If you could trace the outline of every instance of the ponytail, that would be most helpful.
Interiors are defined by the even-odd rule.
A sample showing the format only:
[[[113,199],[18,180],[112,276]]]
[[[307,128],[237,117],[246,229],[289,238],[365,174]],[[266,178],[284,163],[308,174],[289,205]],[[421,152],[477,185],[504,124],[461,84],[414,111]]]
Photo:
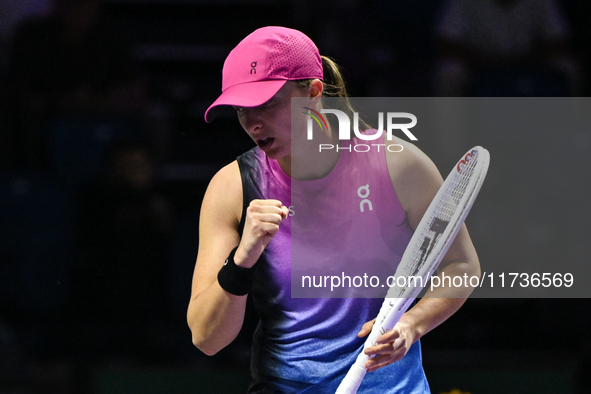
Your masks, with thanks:
[[[347,98],[348,94],[343,76],[342,75],[340,68],[331,58],[325,56],[321,56],[324,76],[323,85],[323,97],[340,97]],[[348,102],[348,98],[344,101]]]
[[[323,83],[323,97],[334,98],[342,98],[336,102],[338,102],[337,109],[345,112],[350,119],[353,119],[353,114],[354,110],[349,100],[346,85],[339,66],[330,58],[325,56],[321,56],[324,76],[322,83]],[[305,88],[310,86],[311,79],[308,79],[297,81],[300,87]],[[366,130],[371,128],[366,122],[359,118],[359,126],[360,130]]]

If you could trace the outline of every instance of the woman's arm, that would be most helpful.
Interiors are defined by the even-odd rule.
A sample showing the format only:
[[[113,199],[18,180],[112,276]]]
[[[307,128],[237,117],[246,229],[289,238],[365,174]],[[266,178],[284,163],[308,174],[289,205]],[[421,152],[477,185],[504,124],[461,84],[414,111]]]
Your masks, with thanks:
[[[394,329],[378,338],[378,344],[365,350],[367,355],[381,355],[369,360],[366,367],[371,371],[399,360],[406,354],[413,343],[446,320],[460,308],[474,289],[470,287],[451,288],[442,286],[428,291],[425,296],[411,309],[404,314]],[[388,153],[387,158],[391,179],[400,202],[407,215],[407,219],[412,228],[416,228],[424,213],[443,182],[441,175],[430,159],[415,146],[402,140],[396,141],[404,146],[404,151],[395,153]],[[478,257],[464,224],[441,262],[439,272],[448,276],[480,276],[480,267]],[[365,324],[358,335],[362,336],[368,335],[374,321]]]
[[[211,181],[205,194],[201,210],[199,228],[199,249],[193,277],[192,293],[187,314],[188,323],[192,333],[193,344],[206,354],[213,355],[233,341],[242,327],[246,305],[247,295],[239,296],[229,293],[220,286],[216,276],[233,248],[238,247],[234,257],[234,263],[247,269],[254,265],[269,242],[276,233],[280,223],[287,215],[288,211],[278,200],[254,200],[247,209],[245,224],[242,239],[239,235],[238,228],[242,213],[243,197],[241,178],[237,162],[233,162],[218,172]]]

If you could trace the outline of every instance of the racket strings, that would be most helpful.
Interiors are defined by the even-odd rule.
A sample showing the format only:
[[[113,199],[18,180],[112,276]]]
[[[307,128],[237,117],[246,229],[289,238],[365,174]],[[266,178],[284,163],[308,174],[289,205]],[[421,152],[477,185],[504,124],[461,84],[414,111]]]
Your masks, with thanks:
[[[437,250],[436,245],[443,241],[441,235],[444,231],[447,225],[457,213],[460,208],[460,203],[464,197],[471,181],[478,163],[476,154],[461,170],[455,173],[451,182],[444,190],[441,198],[438,202],[435,209],[431,213],[428,221],[429,225],[423,227],[420,231],[422,242],[414,245],[412,252],[405,271],[410,273],[408,277],[415,276],[421,276],[424,281],[428,280],[429,269],[424,271],[422,275],[418,274],[427,260],[430,256],[433,250]],[[414,287],[412,280],[406,280],[406,286],[400,286],[394,297],[409,297],[409,294],[405,294],[410,287],[411,291]]]

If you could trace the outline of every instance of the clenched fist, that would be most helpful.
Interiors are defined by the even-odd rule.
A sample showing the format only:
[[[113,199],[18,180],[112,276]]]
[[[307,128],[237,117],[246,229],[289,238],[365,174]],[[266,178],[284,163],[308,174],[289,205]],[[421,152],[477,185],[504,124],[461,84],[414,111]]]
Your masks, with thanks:
[[[234,260],[237,265],[247,268],[251,267],[255,264],[270,241],[278,231],[281,221],[287,217],[289,212],[287,207],[277,200],[252,200],[247,209],[243,234],[238,248],[235,254]]]

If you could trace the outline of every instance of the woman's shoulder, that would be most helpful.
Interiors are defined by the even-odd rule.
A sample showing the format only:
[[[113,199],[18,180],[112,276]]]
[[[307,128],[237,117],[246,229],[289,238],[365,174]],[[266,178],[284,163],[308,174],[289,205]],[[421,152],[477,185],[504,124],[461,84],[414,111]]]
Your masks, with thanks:
[[[220,184],[224,185],[223,184],[227,182],[234,182],[237,175],[239,175],[239,171],[238,164],[237,160],[235,160],[230,163],[224,166],[217,171],[211,179],[210,182],[209,187],[215,187]]]
[[[242,191],[241,179],[239,165],[237,160],[235,160],[220,169],[212,178],[207,189],[219,194],[218,198],[231,197],[241,197]]]
[[[397,181],[411,180],[416,177],[422,177],[428,174],[439,173],[436,167],[429,157],[415,145],[402,139],[393,136],[392,142],[402,148],[395,151],[386,150],[386,158],[391,178]]]
[[[213,176],[207,188],[203,201],[202,211],[208,210],[216,214],[225,216],[230,215],[239,219],[242,211],[242,185],[238,163],[236,160],[223,167]]]
[[[386,158],[389,174],[394,188],[404,209],[408,212],[416,205],[422,206],[426,202],[428,203],[440,186],[443,180],[437,168],[428,156],[412,143],[393,137],[394,143],[401,145],[404,148],[399,152],[386,152]]]

